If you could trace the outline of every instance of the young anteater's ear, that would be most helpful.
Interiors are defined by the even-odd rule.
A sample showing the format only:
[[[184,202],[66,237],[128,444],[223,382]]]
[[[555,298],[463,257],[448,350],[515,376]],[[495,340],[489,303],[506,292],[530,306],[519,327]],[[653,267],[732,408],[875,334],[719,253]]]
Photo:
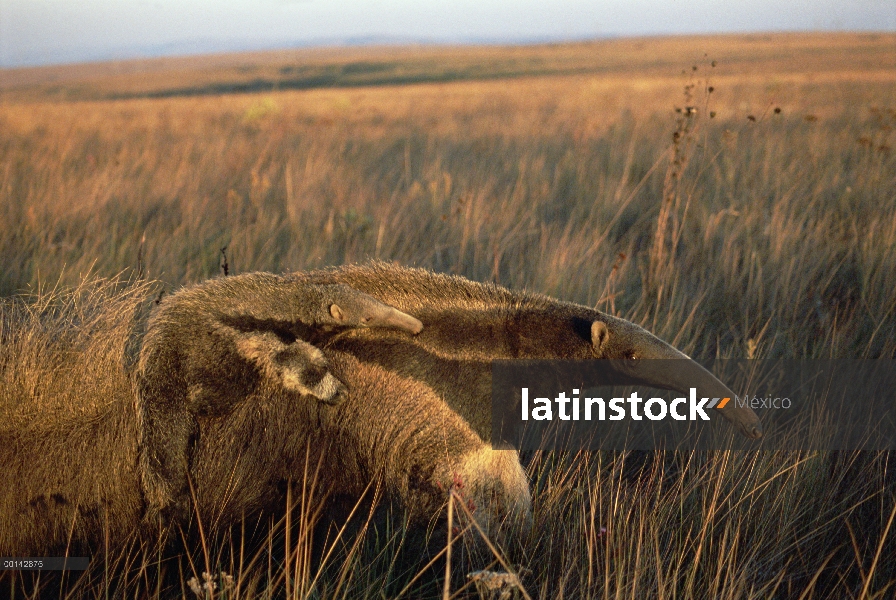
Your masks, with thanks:
[[[240,332],[233,336],[235,347],[239,355],[248,361],[253,363],[264,370],[269,369],[272,363],[272,357],[288,348],[274,333],[263,331],[254,331],[252,332]]]
[[[335,320],[340,322],[345,320],[345,313],[337,304],[333,304],[329,306],[329,311],[331,315]]]
[[[603,356],[610,337],[610,333],[606,324],[601,321],[594,321],[591,326],[591,337],[592,345],[597,356]]]

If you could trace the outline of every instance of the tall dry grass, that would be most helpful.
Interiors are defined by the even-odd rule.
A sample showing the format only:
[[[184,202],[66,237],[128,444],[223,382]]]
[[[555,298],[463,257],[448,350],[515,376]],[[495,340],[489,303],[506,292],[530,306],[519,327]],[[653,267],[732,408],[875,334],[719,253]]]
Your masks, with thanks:
[[[217,274],[220,248],[226,246],[234,269],[299,269],[375,257],[446,270],[608,308],[645,324],[699,354],[741,355],[748,339],[760,339],[775,356],[883,356],[892,354],[894,210],[894,82],[873,71],[851,71],[850,52],[814,83],[795,65],[757,58],[751,73],[739,73],[699,56],[694,62],[715,88],[703,120],[690,160],[674,185],[680,223],[673,239],[661,243],[672,264],[651,264],[651,250],[667,189],[666,173],[677,106],[684,107],[682,89],[691,75],[569,76],[445,84],[168,99],[61,103],[7,103],[2,106],[0,194],[0,292],[9,294],[64,272],[69,284],[90,267],[107,276],[136,265],[144,235],[143,258],[150,275],[175,285]],[[663,296],[647,295],[653,270],[664,268]]]
[[[889,37],[861,44],[796,37],[763,46],[714,40],[703,48],[677,43],[674,67],[664,71],[670,45],[625,46],[634,66],[594,71],[624,46],[585,46],[552,59],[566,65],[592,65],[584,73],[489,79],[487,65],[475,81],[168,98],[65,102],[7,99],[0,107],[0,292],[8,295],[61,277],[62,285],[77,285],[83,272],[111,275],[138,265],[170,287],[218,274],[221,248],[226,247],[231,271],[301,269],[379,257],[543,292],[627,317],[697,357],[893,358],[896,353],[896,133],[896,77],[876,66],[896,61]],[[896,587],[892,468],[887,455],[754,454],[532,457],[528,467],[535,487],[536,530],[501,550],[507,560],[530,571],[522,580],[532,597],[731,598],[887,597]],[[148,597],[192,594],[184,581],[203,572],[236,574],[237,586],[227,597],[438,597],[445,588],[444,563],[426,566],[399,522],[366,529],[358,513],[323,569],[307,557],[313,529],[306,518],[283,519],[246,550],[238,538],[211,540],[205,552],[185,549],[149,584],[116,589],[100,574],[74,590],[75,597],[102,597],[110,589]],[[138,551],[115,585],[159,561]],[[455,572],[485,566],[454,556]],[[148,93],[132,80],[107,87]],[[24,580],[6,574],[0,580],[19,592]],[[183,75],[152,85],[183,87]]]

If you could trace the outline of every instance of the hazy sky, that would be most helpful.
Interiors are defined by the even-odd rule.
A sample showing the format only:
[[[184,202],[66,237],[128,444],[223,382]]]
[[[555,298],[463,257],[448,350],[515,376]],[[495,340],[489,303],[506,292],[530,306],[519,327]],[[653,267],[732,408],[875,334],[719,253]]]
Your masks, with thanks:
[[[0,66],[11,66],[215,51],[374,41],[526,41],[672,33],[803,30],[896,30],[896,0],[408,0],[0,0]]]

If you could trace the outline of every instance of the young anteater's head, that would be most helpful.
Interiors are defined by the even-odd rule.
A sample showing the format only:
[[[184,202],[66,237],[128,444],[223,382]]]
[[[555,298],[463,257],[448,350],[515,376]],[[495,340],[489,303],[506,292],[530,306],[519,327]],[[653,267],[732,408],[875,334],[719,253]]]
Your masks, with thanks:
[[[285,344],[274,332],[248,332],[236,342],[238,350],[243,357],[255,364],[269,385],[279,386],[288,391],[304,395],[309,395],[327,404],[336,404],[345,399],[347,391],[344,385],[330,373],[327,361],[323,354],[317,347],[300,340]]]

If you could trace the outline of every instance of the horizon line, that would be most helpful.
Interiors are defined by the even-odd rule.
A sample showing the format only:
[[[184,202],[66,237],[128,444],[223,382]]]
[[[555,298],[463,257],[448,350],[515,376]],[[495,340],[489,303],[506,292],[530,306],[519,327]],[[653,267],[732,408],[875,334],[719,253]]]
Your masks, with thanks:
[[[547,35],[515,36],[490,36],[434,37],[375,35],[322,38],[314,40],[276,40],[272,41],[200,38],[155,44],[106,49],[63,51],[59,50],[42,59],[26,56],[11,60],[0,56],[0,71],[32,69],[167,59],[184,59],[266,52],[301,50],[320,50],[388,47],[403,48],[423,47],[438,48],[525,46],[589,43],[613,40],[700,37],[725,37],[767,35],[893,35],[896,31],[864,29],[832,29],[809,28],[805,29],[786,29],[686,32],[661,32],[634,34],[614,33],[574,36]],[[62,58],[68,54],[72,58]]]

